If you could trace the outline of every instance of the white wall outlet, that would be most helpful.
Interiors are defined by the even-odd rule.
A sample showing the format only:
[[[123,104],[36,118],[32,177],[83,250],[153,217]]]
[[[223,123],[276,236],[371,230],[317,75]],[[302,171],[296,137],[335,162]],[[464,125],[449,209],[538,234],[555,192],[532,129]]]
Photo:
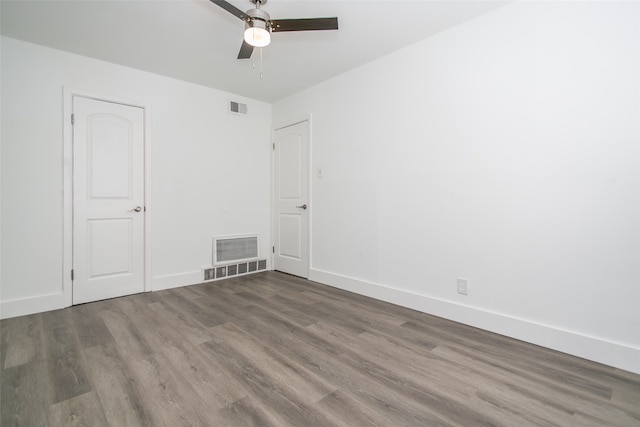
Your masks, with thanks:
[[[468,295],[468,282],[466,278],[462,278],[460,276],[457,280],[457,292],[460,294],[464,295]]]

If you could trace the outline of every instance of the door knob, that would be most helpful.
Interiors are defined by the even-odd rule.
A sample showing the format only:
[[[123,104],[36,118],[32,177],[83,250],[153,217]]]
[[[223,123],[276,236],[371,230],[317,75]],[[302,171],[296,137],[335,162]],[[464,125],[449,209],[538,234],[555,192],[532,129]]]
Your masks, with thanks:
[[[128,211],[132,212],[139,212],[143,209],[139,206],[138,206],[135,208]]]
[[[307,209],[307,205],[305,204],[304,204],[300,206],[296,206],[296,208],[299,208],[305,210]]]

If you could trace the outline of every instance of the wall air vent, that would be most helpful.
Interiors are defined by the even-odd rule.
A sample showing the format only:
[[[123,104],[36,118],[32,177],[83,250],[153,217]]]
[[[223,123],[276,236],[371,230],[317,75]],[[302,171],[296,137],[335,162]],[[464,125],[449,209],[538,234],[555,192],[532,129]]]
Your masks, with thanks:
[[[215,281],[236,276],[246,275],[267,270],[267,259],[257,259],[247,262],[243,262],[217,266],[213,267],[202,267],[203,275],[203,282]]]
[[[232,263],[236,262],[254,260],[258,257],[258,235],[247,235],[244,236],[215,237],[213,240],[213,265],[216,266],[222,264]]]
[[[205,282],[210,281],[215,279],[215,268],[205,268],[207,267],[203,268],[203,281]]]
[[[226,273],[227,269],[226,266],[221,266],[223,267],[216,267],[216,279],[222,278],[226,277]]]
[[[227,266],[227,275],[229,276],[233,276],[237,274],[238,273],[236,264],[232,265]]]
[[[257,271],[257,265],[258,265],[257,261],[250,261],[248,264],[248,270],[249,272],[253,272]]]
[[[241,103],[234,101],[229,101],[229,113],[241,115],[247,115],[248,110],[247,105],[248,104]]]
[[[247,272],[247,263],[240,263],[242,264],[238,264],[238,270],[239,274],[246,274]]]
[[[239,236],[226,236],[213,238],[213,252],[212,267],[202,267],[203,275],[203,282],[218,280],[230,277],[244,275],[267,270],[267,260],[259,258],[259,235],[241,235]]]

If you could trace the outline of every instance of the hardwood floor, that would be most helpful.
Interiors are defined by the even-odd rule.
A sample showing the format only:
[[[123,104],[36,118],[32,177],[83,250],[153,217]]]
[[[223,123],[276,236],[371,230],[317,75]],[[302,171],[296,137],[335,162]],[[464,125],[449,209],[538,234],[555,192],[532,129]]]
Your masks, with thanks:
[[[640,426],[640,376],[438,318],[279,273],[268,272],[217,282],[108,300],[50,312],[0,321],[1,426],[246,426],[468,426],[491,425],[518,426]]]

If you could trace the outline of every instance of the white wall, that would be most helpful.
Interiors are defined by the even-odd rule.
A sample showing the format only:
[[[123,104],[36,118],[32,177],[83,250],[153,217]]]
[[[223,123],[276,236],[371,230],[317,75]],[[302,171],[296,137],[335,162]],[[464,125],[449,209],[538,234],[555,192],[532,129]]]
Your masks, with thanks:
[[[152,290],[201,282],[200,267],[211,265],[213,236],[254,233],[261,234],[261,254],[267,256],[270,239],[270,149],[271,105],[184,82],[8,38],[2,38],[2,280],[0,288],[1,315],[6,317],[69,305],[62,292],[63,279],[68,273],[63,268],[63,87],[69,87],[108,97],[131,100],[149,107],[149,133],[151,177],[151,202],[148,209],[151,222]],[[248,103],[249,115],[241,118],[227,113],[227,102],[231,99]]]
[[[313,116],[312,169],[324,168],[324,179],[312,174],[312,279],[337,286],[640,373],[640,4],[633,2],[520,2],[506,6],[288,98],[274,106],[275,124],[309,113]],[[459,275],[469,280],[469,296],[455,292]]]

